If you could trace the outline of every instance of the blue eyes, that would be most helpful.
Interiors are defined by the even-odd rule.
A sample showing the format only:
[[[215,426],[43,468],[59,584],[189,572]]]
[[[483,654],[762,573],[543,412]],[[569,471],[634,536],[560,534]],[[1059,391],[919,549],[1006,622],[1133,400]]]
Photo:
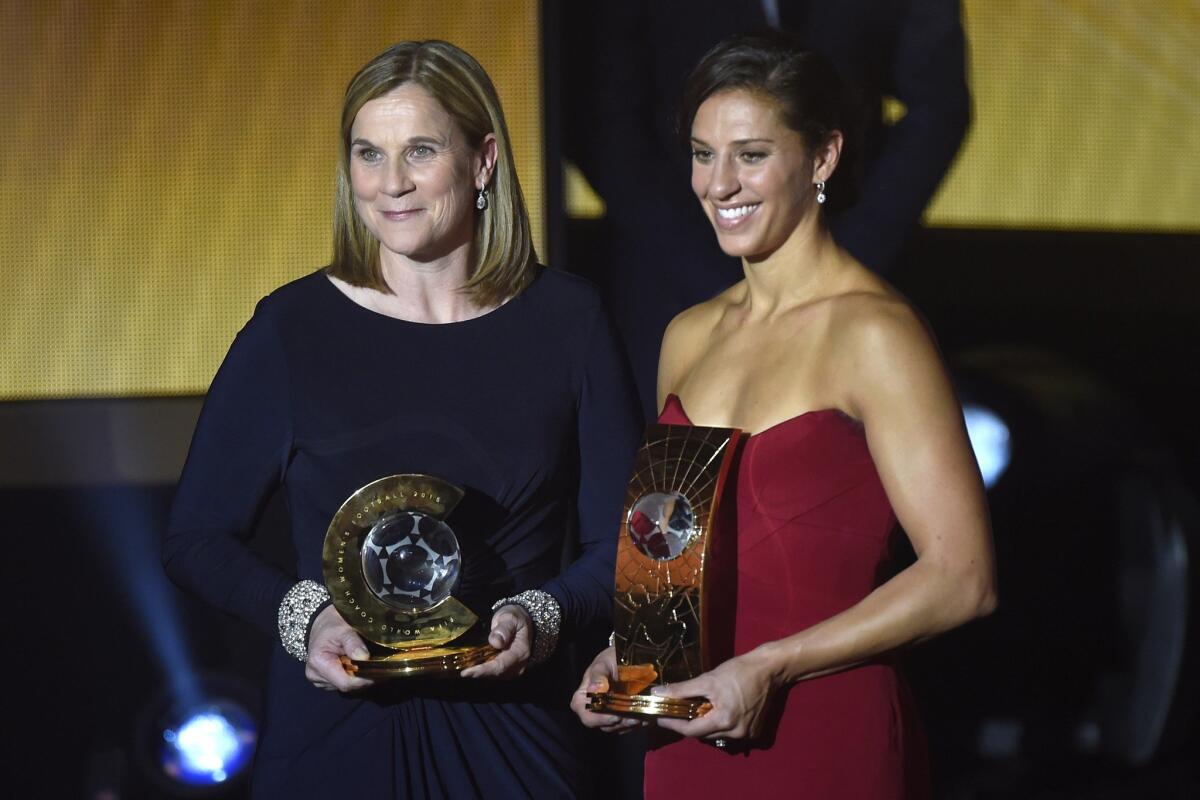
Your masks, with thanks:
[[[376,164],[382,162],[385,157],[383,152],[377,149],[369,147],[363,147],[356,150],[355,154],[358,159],[367,164]],[[429,160],[435,157],[437,153],[432,146],[425,145],[416,145],[407,150],[406,157],[419,161]]]

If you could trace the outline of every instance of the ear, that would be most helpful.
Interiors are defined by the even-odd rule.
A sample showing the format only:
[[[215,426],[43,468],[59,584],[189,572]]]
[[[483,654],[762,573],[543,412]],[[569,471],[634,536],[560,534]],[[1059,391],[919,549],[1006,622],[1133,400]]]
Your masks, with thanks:
[[[490,183],[494,172],[498,153],[496,136],[492,133],[488,133],[485,137],[476,156],[475,167],[475,189],[485,189]]]
[[[839,130],[834,130],[822,145],[815,149],[813,155],[813,181],[828,181],[836,169],[844,142],[843,134]]]

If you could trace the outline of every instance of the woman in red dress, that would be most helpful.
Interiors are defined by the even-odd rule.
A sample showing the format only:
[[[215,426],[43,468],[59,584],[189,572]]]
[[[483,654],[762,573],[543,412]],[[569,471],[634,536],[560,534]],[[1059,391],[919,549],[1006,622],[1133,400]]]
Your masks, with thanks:
[[[740,428],[752,434],[743,447],[734,480],[738,566],[734,657],[694,679],[654,690],[673,697],[704,695],[713,710],[694,721],[660,720],[657,725],[675,735],[646,754],[646,797],[720,797],[745,792],[816,798],[919,798],[930,793],[924,743],[894,652],[990,612],[996,604],[991,536],[982,483],[969,446],[961,411],[932,337],[914,310],[892,288],[835,245],[821,214],[843,146],[845,91],[827,62],[776,37],[738,37],[720,44],[704,58],[688,80],[680,119],[693,153],[692,187],[725,253],[742,258],[745,278],[714,298],[680,314],[667,329],[661,349],[658,391],[662,422]],[[586,692],[602,690],[616,669],[611,647],[593,661],[572,703],[585,725],[618,732],[636,722],[585,711]],[[918,557],[913,564],[884,582],[879,579],[898,520]]]

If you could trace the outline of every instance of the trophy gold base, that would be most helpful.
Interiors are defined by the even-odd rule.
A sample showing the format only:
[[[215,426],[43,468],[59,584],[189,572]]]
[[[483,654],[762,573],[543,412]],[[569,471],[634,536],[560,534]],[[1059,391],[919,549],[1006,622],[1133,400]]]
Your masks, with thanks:
[[[361,660],[352,660],[344,656],[340,659],[348,674],[375,681],[407,677],[454,677],[462,670],[485,662],[496,656],[500,652],[487,644],[473,646],[412,648]]]
[[[711,703],[704,697],[682,698],[671,698],[639,694],[624,694],[616,692],[588,693],[588,710],[595,712],[644,719],[667,718],[690,720],[698,718],[712,709]]]

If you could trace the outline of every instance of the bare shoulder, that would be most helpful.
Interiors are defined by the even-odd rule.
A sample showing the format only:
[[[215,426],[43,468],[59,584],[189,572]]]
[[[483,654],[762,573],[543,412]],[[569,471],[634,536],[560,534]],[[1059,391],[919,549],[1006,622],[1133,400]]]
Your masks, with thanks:
[[[935,354],[936,348],[929,327],[917,311],[905,300],[894,291],[856,291],[835,298],[830,307],[830,331],[842,355],[852,357],[859,362],[893,357],[902,353],[924,351],[931,355]]]
[[[663,345],[664,356],[669,352],[677,356],[683,356],[690,352],[702,347],[729,307],[734,301],[732,293],[737,285],[708,300],[688,308],[676,315],[669,324],[664,334]]]
[[[711,298],[688,308],[676,315],[670,324],[671,327],[678,327],[685,330],[700,326],[706,326],[715,324],[730,306],[745,294],[745,281],[740,281]]]
[[[859,419],[877,415],[882,407],[897,411],[908,408],[940,408],[952,401],[953,394],[941,356],[929,327],[917,311],[899,295],[891,292],[851,293],[839,299],[831,315],[830,333],[835,353],[832,373],[841,386],[847,404]]]
[[[707,348],[713,332],[734,300],[735,291],[740,284],[734,286],[709,300],[687,308],[674,317],[665,330],[660,351],[658,387],[661,401],[667,392],[674,390],[680,376],[685,375]]]

